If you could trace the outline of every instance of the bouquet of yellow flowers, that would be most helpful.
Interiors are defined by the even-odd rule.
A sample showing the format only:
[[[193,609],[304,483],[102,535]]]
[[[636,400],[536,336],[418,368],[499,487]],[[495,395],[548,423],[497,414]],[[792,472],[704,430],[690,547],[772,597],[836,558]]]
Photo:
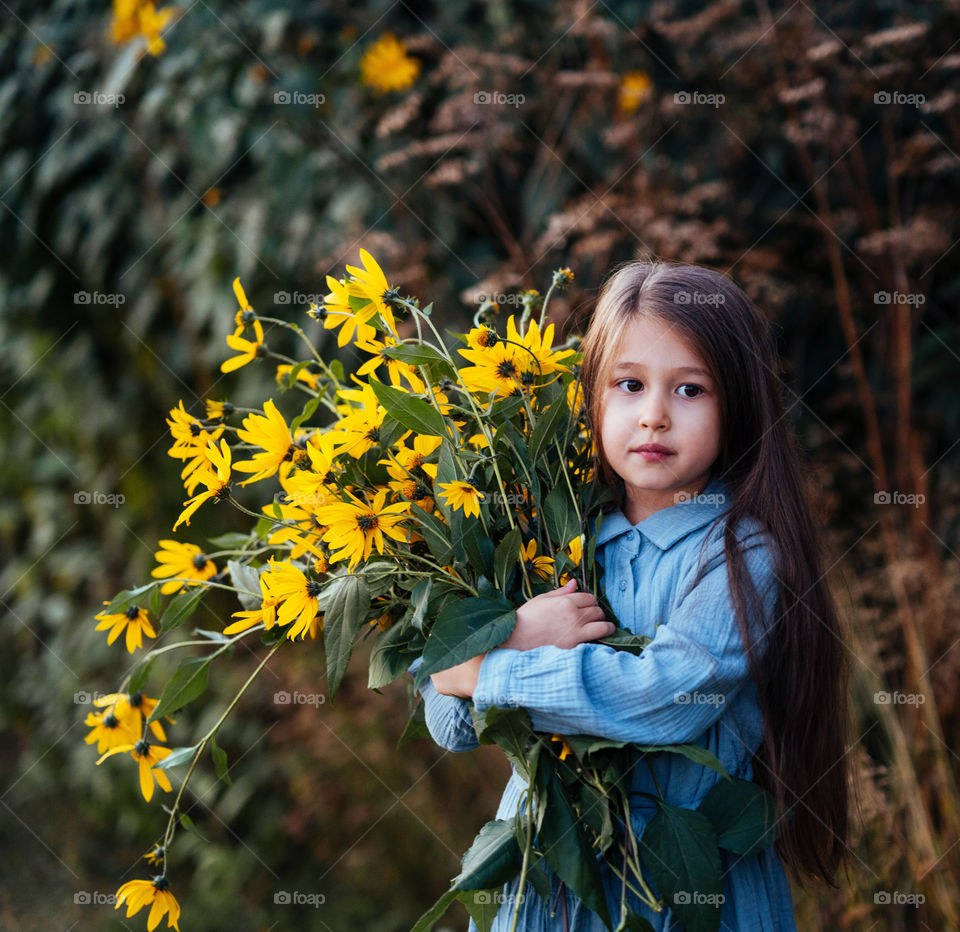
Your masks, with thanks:
[[[235,332],[225,338],[233,354],[220,368],[228,373],[262,357],[275,360],[280,387],[300,394],[303,404],[289,423],[271,398],[257,411],[208,400],[203,418],[192,416],[180,402],[167,419],[187,496],[175,532],[209,501],[229,501],[252,519],[250,531],[213,538],[215,554],[176,539],[161,540],[153,582],[118,594],[97,617],[111,643],[124,632],[128,651],[184,625],[211,587],[231,590],[241,606],[221,631],[195,630],[193,638],[152,649],[86,720],[102,758],[128,753],[137,763],[143,796],[149,802],[156,786],[170,793],[169,768],[190,765],[171,807],[162,843],[147,856],[159,872],[150,880],[131,880],[118,891],[116,906],[127,905],[129,915],[150,904],[149,929],[164,916],[177,929],[180,906],[168,887],[166,867],[178,825],[190,825],[179,805],[191,776],[208,750],[218,777],[228,781],[226,753],[216,743],[216,732],[273,654],[291,643],[322,638],[330,698],[335,696],[359,638],[374,637],[367,683],[376,690],[399,678],[419,658],[416,682],[502,644],[514,630],[517,606],[576,577],[582,589],[600,595],[599,568],[594,560],[596,534],[612,495],[594,479],[594,454],[584,418],[578,371],[578,340],[554,347],[554,325],[546,323],[550,296],[573,278],[568,268],[555,271],[547,293],[526,292],[501,334],[490,323],[494,305],[483,304],[453,353],[433,323],[432,309],[392,288],[375,259],[361,249],[362,264],[340,280],[327,276],[329,294],[305,313],[370,357],[348,379],[340,360],[324,360],[299,323],[260,315],[249,303],[237,278]],[[462,872],[414,928],[430,930],[455,898],[464,902],[482,932],[492,923],[491,899],[476,895],[520,876],[520,887],[543,884],[545,863],[613,929],[600,878],[599,857],[624,881],[618,929],[651,928],[625,905],[627,887],[656,911],[664,907],[643,876],[646,865],[665,896],[673,889],[719,890],[719,866],[677,848],[673,822],[633,838],[626,776],[641,753],[678,752],[724,773],[710,752],[692,745],[641,748],[588,736],[535,734],[523,709],[491,709],[474,717],[479,741],[499,744],[528,783],[527,806],[515,818],[488,822],[464,858]],[[167,747],[163,720],[204,694],[212,668],[241,639],[256,637],[270,649],[211,727],[190,746]],[[737,811],[737,821],[713,832],[704,816],[683,828],[690,842],[715,850],[720,836],[742,854],[771,842],[770,806],[758,786],[727,778],[703,812]],[[157,654],[182,647],[201,652],[182,661],[155,699],[144,694]],[[293,330],[307,351],[300,360],[272,352],[265,343],[265,323]],[[690,929],[718,928],[718,905],[676,907]],[[638,653],[649,640],[621,629],[602,643]],[[239,489],[260,483],[256,510],[238,500]],[[423,733],[423,703],[415,708],[407,733]]]

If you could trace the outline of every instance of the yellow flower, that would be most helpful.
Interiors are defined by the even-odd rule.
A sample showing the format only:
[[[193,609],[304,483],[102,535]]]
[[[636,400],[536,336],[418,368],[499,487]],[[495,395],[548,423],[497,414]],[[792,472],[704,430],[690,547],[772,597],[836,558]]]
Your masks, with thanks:
[[[270,569],[260,578],[269,577],[262,586],[278,604],[276,620],[279,625],[284,626],[296,621],[286,633],[287,638],[291,640],[307,632],[318,613],[318,597],[322,589],[320,583],[307,578],[302,571],[292,564],[284,562],[276,562],[270,560]]]
[[[631,113],[638,109],[641,103],[652,94],[652,81],[650,75],[644,71],[633,71],[622,76],[620,85],[619,102],[619,107],[622,113]]]
[[[562,747],[559,754],[559,759],[563,761],[574,752],[563,736],[556,734],[551,736],[551,741],[560,743]]]
[[[479,503],[485,497],[485,493],[480,492],[472,483],[458,480],[446,483],[440,483],[438,487],[442,494],[442,502],[455,509],[459,508],[463,510],[465,516],[471,516],[479,517],[480,512]]]
[[[219,450],[213,444],[209,447],[207,453],[211,464],[198,476],[199,481],[208,488],[183,503],[185,507],[173,527],[174,532],[181,523],[190,524],[190,518],[204,502],[214,498],[219,500],[229,494],[231,471],[231,451],[225,440],[221,440]]]
[[[517,346],[500,341],[483,349],[461,349],[457,351],[474,365],[459,369],[460,379],[466,388],[473,393],[486,395],[492,393],[505,396],[519,390],[523,373],[529,369],[529,365],[517,354],[521,352]]]
[[[380,93],[396,90],[401,91],[411,86],[419,75],[421,66],[420,60],[407,56],[406,45],[389,32],[383,35],[371,46],[367,49],[361,60],[360,66],[362,82]]]
[[[340,328],[337,341],[340,348],[348,344],[356,332],[356,339],[366,341],[375,338],[377,331],[368,321],[376,314],[376,307],[369,300],[356,282],[341,282],[328,275],[326,279],[330,292],[324,299],[324,307],[326,314],[324,321],[324,329]],[[358,306],[356,310],[354,304]]]
[[[272,475],[278,471],[284,462],[293,462],[295,452],[291,435],[287,424],[271,399],[264,404],[264,414],[251,414],[244,418],[241,429],[237,431],[238,438],[252,445],[262,447],[264,451],[254,455],[253,459],[238,462],[235,467],[238,472],[255,473],[250,478],[243,481],[241,485],[246,485]]]
[[[269,588],[269,572],[260,574],[260,584],[262,600],[261,605],[257,610],[234,612],[232,617],[240,618],[240,621],[235,622],[224,629],[223,634],[228,635],[238,634],[262,623],[265,630],[270,630],[276,622],[276,609],[279,599],[272,594]]]
[[[345,452],[357,460],[372,447],[379,443],[379,432],[386,414],[385,408],[380,405],[371,385],[367,383],[361,383],[361,389],[342,389],[338,394],[341,398],[360,403],[356,405],[336,405],[343,415],[336,425],[340,440],[334,451],[335,456]]]
[[[233,414],[234,410],[234,405],[228,401],[218,401],[210,399],[205,399],[205,406],[207,419],[211,421],[221,421]],[[224,428],[219,428],[217,435],[213,437],[214,440],[218,439]]]
[[[156,634],[149,620],[147,610],[132,603],[125,611],[107,614],[104,609],[94,617],[100,621],[95,630],[99,631],[111,629],[108,638],[108,645],[112,644],[122,631],[126,630],[125,642],[128,652],[132,653],[138,648],[143,646],[143,634],[151,638],[156,638]]]
[[[216,566],[196,545],[168,539],[159,541],[160,549],[153,555],[160,565],[150,571],[153,578],[166,578],[170,580],[161,586],[161,594],[169,594],[177,592],[184,588],[184,579],[187,586],[193,586],[216,575],[218,571]]]
[[[382,489],[376,493],[373,503],[369,505],[353,496],[353,501],[341,501],[327,504],[318,508],[317,519],[329,527],[323,537],[335,550],[330,557],[330,563],[349,558],[350,570],[362,559],[366,560],[370,556],[374,544],[381,555],[384,551],[384,536],[400,541],[407,540],[407,533],[396,525],[404,521],[409,507],[408,501],[385,505],[387,490]]]
[[[316,390],[318,386],[318,381],[315,375],[305,368],[298,370],[295,381],[302,382],[310,388]],[[294,366],[290,364],[282,364],[277,366],[276,375],[277,382],[281,387],[285,387],[289,385],[289,378]]]
[[[346,271],[350,273],[361,293],[372,305],[374,309],[374,313],[378,313],[393,334],[396,335],[396,327],[390,302],[391,297],[396,296],[396,291],[389,285],[381,268],[366,249],[359,250],[363,266],[362,268],[346,265]]]
[[[152,714],[158,700],[145,696],[140,690],[133,694],[123,693],[115,693],[97,697],[94,701],[94,705],[100,707],[109,707],[108,711],[123,723],[127,725],[135,736],[139,736],[142,732],[144,720]],[[149,726],[151,730],[160,741],[166,741],[166,736],[160,721],[152,721]]]
[[[537,556],[537,540],[531,539],[521,551],[521,555],[524,561],[533,572],[541,578],[545,580],[550,578],[555,562],[552,557],[542,556]]]
[[[497,344],[501,339],[495,330],[488,327],[472,328],[467,335],[468,348],[479,350],[487,349]]]
[[[159,865],[164,857],[165,850],[163,845],[158,844],[143,857],[152,865]]]
[[[221,365],[221,371],[225,373],[237,370],[252,361],[259,356],[265,356],[267,352],[263,329],[260,321],[255,319],[253,323],[256,339],[252,341],[242,338],[237,333],[226,336],[226,342],[231,349],[237,351],[240,355],[225,360]]]
[[[521,344],[525,349],[519,350],[518,360],[526,371],[531,371],[541,376],[555,371],[566,371],[569,367],[560,364],[560,361],[574,354],[575,350],[551,351],[554,332],[554,324],[549,324],[541,335],[537,322],[531,318],[526,332],[521,339],[516,327],[513,315],[507,321],[508,340],[515,344]]]
[[[159,875],[150,880],[132,880],[122,885],[118,890],[116,896],[115,909],[119,909],[125,903],[127,907],[127,918],[131,917],[147,904],[152,904],[147,923],[148,932],[152,932],[166,913],[168,920],[168,928],[174,928],[179,932],[180,905],[168,888],[169,884],[165,876]]]
[[[426,388],[425,384],[420,378],[415,367],[411,365],[384,355],[384,350],[396,346],[397,342],[395,338],[387,334],[382,342],[377,340],[362,341],[356,340],[357,348],[375,355],[357,370],[356,376],[366,376],[376,371],[381,364],[386,364],[389,378],[392,385],[406,389],[402,382],[405,378],[411,391],[422,394]]]
[[[256,320],[256,313],[248,301],[238,276],[233,281],[233,289],[239,305],[239,309],[235,315],[235,323],[237,327],[236,334],[239,335],[245,328],[249,324],[254,324]]]
[[[165,45],[160,33],[175,12],[169,7],[157,11],[153,3],[142,0],[114,0],[114,16],[111,26],[112,39],[119,44],[141,36],[147,41],[147,50],[152,56],[157,56],[163,52]]]
[[[141,739],[134,744],[120,745],[109,750],[97,760],[98,765],[107,758],[115,754],[130,751],[133,758],[138,762],[140,789],[145,800],[149,802],[154,792],[154,780],[165,792],[170,792],[172,788],[168,777],[162,769],[155,766],[172,752],[169,748],[152,745],[145,739]]]
[[[397,443],[397,453],[390,453],[390,459],[380,459],[377,463],[386,465],[388,474],[395,480],[418,480],[427,477],[434,479],[437,473],[437,464],[425,462],[426,458],[431,456],[443,442],[441,437],[420,434],[415,437],[412,450],[401,442]]]
[[[114,714],[111,708],[99,713],[91,712],[86,716],[84,724],[93,729],[84,739],[87,744],[97,743],[97,752],[101,754],[110,749],[120,746],[129,746],[140,738],[140,729],[134,729],[129,721],[122,720]]]

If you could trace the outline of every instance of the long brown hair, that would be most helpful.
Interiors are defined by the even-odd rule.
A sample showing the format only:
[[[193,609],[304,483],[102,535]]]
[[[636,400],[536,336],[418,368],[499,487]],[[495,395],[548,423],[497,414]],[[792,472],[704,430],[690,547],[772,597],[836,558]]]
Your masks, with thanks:
[[[635,261],[620,267],[605,283],[586,334],[581,377],[600,475],[617,492],[619,483],[604,455],[599,429],[604,387],[627,324],[639,315],[650,315],[677,328],[705,361],[719,390],[722,449],[710,472],[727,483],[733,501],[723,520],[728,580],[751,675],[757,687],[765,724],[764,738],[754,757],[754,780],[776,798],[779,834],[776,846],[782,861],[802,886],[805,876],[832,884],[838,866],[848,866],[848,770],[846,754],[850,731],[848,700],[849,662],[837,611],[825,578],[812,511],[802,476],[803,454],[780,397],[772,328],[739,287],[720,271],[663,261]],[[758,519],[773,540],[779,589],[774,619],[765,618],[734,531],[746,515]],[[748,618],[760,619],[767,649],[755,651]]]

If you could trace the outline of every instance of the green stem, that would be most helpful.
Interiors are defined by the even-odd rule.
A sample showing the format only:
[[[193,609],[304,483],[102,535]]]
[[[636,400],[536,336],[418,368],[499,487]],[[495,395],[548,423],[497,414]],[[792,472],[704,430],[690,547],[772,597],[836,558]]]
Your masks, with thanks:
[[[529,865],[530,854],[532,849],[533,839],[532,811],[533,807],[531,803],[531,787],[529,787],[524,801],[526,805],[525,822],[525,841],[520,875],[514,907],[510,932],[516,932],[518,924],[520,908],[522,901]]]
[[[164,849],[162,873],[166,874],[166,858],[175,833],[176,815],[184,792],[207,743],[216,732],[266,664],[284,642],[280,640],[267,654],[243,685],[218,720],[201,740],[180,788],[173,805],[164,835],[163,847]]]

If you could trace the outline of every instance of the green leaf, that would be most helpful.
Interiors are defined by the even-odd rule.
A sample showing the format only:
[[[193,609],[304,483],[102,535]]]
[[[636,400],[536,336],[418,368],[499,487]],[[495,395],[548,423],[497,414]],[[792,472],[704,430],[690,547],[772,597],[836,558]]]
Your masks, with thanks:
[[[509,591],[509,583],[518,565],[520,554],[522,535],[520,528],[516,527],[509,532],[497,546],[494,555],[494,575],[498,588],[504,592]]]
[[[422,632],[424,619],[429,602],[429,598],[433,582],[432,578],[426,578],[419,581],[410,593],[410,605],[413,611],[410,621],[413,627]]]
[[[324,395],[320,394],[308,400],[300,415],[294,418],[290,425],[290,430],[292,436],[299,427],[315,413],[323,396]]]
[[[156,586],[151,592],[148,599],[148,610],[155,619],[160,617],[161,609],[161,600],[160,587]]]
[[[401,623],[394,623],[392,627],[378,637],[371,652],[369,661],[368,688],[379,689],[389,684],[406,671],[412,661],[411,655],[406,651],[408,631]]]
[[[206,590],[201,588],[196,590],[186,590],[180,593],[171,600],[160,621],[160,634],[166,633],[180,627],[194,612],[205,594]]]
[[[418,532],[423,536],[434,559],[442,565],[448,562],[453,548],[448,536],[449,530],[447,526],[435,516],[427,513],[417,505],[411,505],[411,512],[416,519]]]
[[[636,749],[644,753],[664,752],[679,753],[694,762],[710,768],[724,777],[730,779],[730,775],[713,753],[701,746],[694,744],[678,744],[674,745],[635,745]]]
[[[598,914],[609,929],[611,924],[598,861],[581,823],[577,819],[560,779],[553,773],[545,786],[546,804],[538,838],[540,848],[553,870],[588,907]]]
[[[211,752],[217,777],[225,781],[227,785],[232,785],[232,780],[229,775],[228,770],[228,760],[226,752],[217,745],[215,734],[211,736]]]
[[[489,932],[501,906],[501,888],[497,888],[483,891],[465,891],[459,894],[457,898],[464,906],[476,925],[479,932]]]
[[[324,593],[324,643],[326,654],[329,694],[332,701],[348,666],[356,637],[365,622],[371,603],[369,588],[363,576],[358,574],[348,574],[334,578]]]
[[[396,745],[397,749],[409,741],[424,738],[429,738],[430,734],[425,721],[425,705],[422,701],[417,703],[407,723],[405,728]]]
[[[697,807],[697,811],[701,812],[708,817],[715,830],[720,847],[743,856],[759,853],[777,840],[778,828],[775,818],[775,803],[769,793],[753,782],[735,778],[732,782],[722,781],[715,785]]]
[[[530,461],[537,462],[545,446],[561,432],[566,429],[566,417],[569,412],[565,397],[562,397],[552,403],[537,420],[528,446]]]
[[[469,564],[477,575],[483,575],[492,576],[494,571],[494,544],[483,528],[479,521],[467,521],[465,530],[462,535],[462,542]]]
[[[633,654],[640,654],[645,647],[652,641],[652,637],[635,634],[625,628],[618,628],[613,635],[596,640],[596,643],[604,644],[619,650],[625,650]]]
[[[621,922],[617,927],[616,932],[655,932],[654,928],[646,919],[639,915],[628,911]]]
[[[421,365],[440,364],[449,368],[449,362],[439,351],[429,344],[421,343],[417,344],[404,344],[388,347],[381,351],[381,355],[415,366]]]
[[[470,598],[448,602],[434,625],[424,647],[422,664],[417,675],[417,685],[421,685],[429,675],[456,665],[500,645],[510,636],[516,623],[516,611],[509,601],[501,596],[496,599],[482,598]]]
[[[232,640],[230,637],[223,634],[222,632],[196,628],[193,632],[195,635],[206,638],[215,643],[228,643]]]
[[[452,903],[458,898],[458,891],[454,888],[446,891],[418,920],[410,932],[430,932],[447,911]]]
[[[173,749],[169,755],[154,766],[158,769],[167,770],[192,760],[199,746],[199,744],[189,747],[180,747]]]
[[[165,687],[148,721],[152,722],[176,711],[202,694],[206,690],[211,657],[204,658],[190,658],[183,661]]]
[[[229,560],[227,565],[231,580],[237,589],[237,596],[243,609],[249,611],[256,610],[262,603],[262,592],[260,584],[260,574],[256,568],[235,560]]]
[[[573,538],[578,536],[581,532],[575,508],[566,485],[562,483],[555,486],[547,495],[543,502],[543,516],[550,538],[558,549],[564,548]]]
[[[156,659],[156,656],[148,656],[139,661],[132,671],[128,685],[128,690],[131,695],[143,689],[151,669]]]
[[[181,813],[179,816],[180,823],[183,828],[205,841],[208,840],[200,833],[192,819],[185,813]]]
[[[471,714],[479,742],[484,745],[496,743],[504,752],[508,759],[523,777],[529,780],[531,776],[531,768],[537,764],[535,753],[540,746],[533,731],[529,716],[524,708],[505,708],[494,705],[481,713],[471,706]]]
[[[461,891],[484,890],[506,883],[518,873],[522,860],[522,854],[516,838],[516,818],[505,820],[492,820],[482,827],[470,848],[464,855],[461,872],[453,881],[454,888]]]
[[[432,436],[445,436],[443,416],[427,402],[412,396],[407,392],[384,384],[371,379],[369,383],[378,399],[389,415],[409,429]]]
[[[715,932],[719,929],[721,916],[720,896],[722,892],[721,863],[716,834],[709,819],[702,813],[657,800],[658,810],[645,828],[639,843],[645,854],[644,863],[649,869],[665,902],[690,932]]]

